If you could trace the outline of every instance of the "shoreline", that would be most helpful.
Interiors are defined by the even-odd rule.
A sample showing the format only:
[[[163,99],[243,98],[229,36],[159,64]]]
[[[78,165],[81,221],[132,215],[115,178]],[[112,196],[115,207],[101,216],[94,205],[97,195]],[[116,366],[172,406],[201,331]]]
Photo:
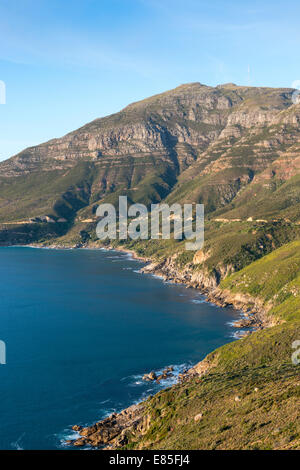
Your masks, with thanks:
[[[232,326],[238,331],[234,336],[234,342],[258,330],[275,325],[267,316],[267,311],[263,308],[260,300],[245,295],[235,294],[222,290],[209,278],[205,278],[203,273],[196,275],[186,269],[182,271],[168,258],[162,262],[156,262],[152,259],[140,256],[133,250],[120,247],[92,245],[80,246],[31,244],[29,245],[15,245],[25,247],[64,250],[76,249],[114,251],[130,255],[133,259],[148,264],[140,269],[141,273],[151,274],[160,278],[165,281],[184,285],[188,288],[196,288],[206,301],[222,308],[231,306],[239,313],[240,319],[235,321]],[[116,449],[126,445],[126,434],[134,432],[145,433],[150,425],[149,416],[145,415],[145,398],[141,398],[140,402],[132,405],[118,413],[114,413],[90,426],[82,427],[75,424],[72,428],[74,435],[74,439],[66,439],[65,444],[72,447],[81,447],[88,446],[100,449]],[[172,387],[196,377],[200,378],[208,372],[214,366],[205,359],[197,363],[188,370],[178,375],[177,384]],[[244,333],[238,334],[244,328],[250,329]]]
[[[235,340],[241,339],[258,330],[271,327],[277,324],[274,320],[267,315],[268,311],[262,304],[260,299],[244,294],[236,294],[220,288],[215,278],[207,276],[202,272],[194,273],[189,271],[189,265],[182,271],[176,266],[172,257],[168,258],[161,262],[155,261],[149,257],[143,257],[137,254],[134,250],[118,246],[99,246],[99,244],[75,245],[62,245],[54,244],[48,245],[36,243],[27,245],[14,245],[17,247],[25,247],[64,250],[71,250],[75,249],[112,251],[126,253],[136,260],[147,264],[140,271],[141,273],[150,274],[167,282],[184,285],[188,288],[193,288],[199,291],[200,294],[204,296],[204,301],[222,308],[231,307],[238,312],[240,318],[234,322],[232,326],[237,330],[233,336]]]
[[[261,329],[265,327],[273,326],[273,324],[269,324],[265,317],[265,310],[256,307],[258,311],[249,308],[248,302],[241,302],[240,298],[236,303],[232,297],[224,296],[224,291],[216,287],[210,289],[206,287],[201,287],[195,284],[192,280],[188,280],[185,276],[182,277],[180,273],[172,273],[161,269],[162,263],[154,262],[150,257],[143,257],[139,255],[133,250],[121,247],[92,245],[80,246],[74,245],[70,246],[64,245],[53,245],[31,244],[29,245],[15,245],[18,246],[59,250],[71,250],[75,249],[113,251],[127,254],[136,260],[147,264],[139,272],[152,275],[167,282],[184,285],[188,288],[193,288],[200,291],[198,292],[205,297],[205,301],[221,308],[230,307],[234,308],[240,314],[240,320],[235,321],[233,326],[237,328],[246,328],[251,327],[254,329]],[[249,315],[250,310],[253,317],[250,325],[244,324],[240,326],[235,325],[236,322],[244,321]],[[252,302],[257,303],[257,299],[252,299]],[[165,264],[169,261],[165,259]]]
[[[87,250],[93,250],[114,251],[129,254],[134,259],[148,264],[141,269],[141,273],[150,274],[157,276],[165,281],[177,284],[182,284],[189,288],[197,289],[201,295],[205,296],[205,301],[221,308],[232,307],[240,314],[240,318],[237,322],[249,319],[249,325],[243,324],[235,328],[246,328],[251,327],[254,331],[274,326],[274,320],[268,317],[267,313],[269,309],[264,308],[261,300],[246,294],[234,294],[226,290],[221,289],[214,278],[206,276],[204,272],[191,273],[188,267],[181,271],[176,267],[172,258],[167,258],[162,262],[158,262],[149,257],[143,257],[139,255],[133,250],[117,246],[99,246],[98,244],[78,245],[46,245],[37,243],[28,245],[14,245],[27,247],[64,250],[80,249]]]

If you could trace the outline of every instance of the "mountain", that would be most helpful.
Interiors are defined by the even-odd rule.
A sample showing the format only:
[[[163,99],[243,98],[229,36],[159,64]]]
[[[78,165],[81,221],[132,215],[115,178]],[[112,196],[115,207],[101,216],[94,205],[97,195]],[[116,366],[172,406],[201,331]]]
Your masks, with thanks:
[[[272,188],[297,173],[299,169],[299,160],[297,156],[298,126],[300,115],[299,106],[292,105],[291,97],[293,89],[279,89],[239,87],[233,84],[229,84],[212,88],[195,82],[130,105],[118,113],[92,122],[65,136],[26,150],[0,164],[0,223],[25,221],[30,218],[48,215],[73,220],[79,209],[88,208],[82,213],[91,216],[95,205],[106,199],[116,201],[118,194],[127,194],[132,201],[148,203],[158,201],[169,195],[170,200],[190,200],[205,202],[209,212],[225,207],[242,193],[242,189],[251,183],[266,187],[261,181],[267,181]]]
[[[244,312],[240,325],[243,338],[213,352],[193,369],[178,385],[146,400],[133,415],[134,426],[124,418],[124,413],[84,430],[78,444],[111,445],[115,448],[198,448],[289,449],[300,448],[299,395],[299,366],[291,360],[294,341],[300,340],[300,261],[299,256],[300,224],[300,105],[292,102],[293,89],[258,88],[238,86],[232,83],[211,87],[195,82],[130,105],[118,113],[96,120],[65,136],[26,150],[0,164],[0,245],[36,243],[45,246],[99,247],[106,243],[97,240],[95,231],[97,206],[105,201],[117,204],[119,195],[127,195],[130,202],[149,204],[156,202],[203,203],[205,207],[205,243],[203,249],[196,252],[185,251],[185,240],[131,240],[106,242],[111,246],[132,251],[152,262],[145,269],[169,280],[201,289],[208,299],[222,306],[231,305]],[[259,330],[248,335],[245,326]]]
[[[213,87],[193,82],[130,105],[118,113],[96,120],[65,136],[26,150],[0,164],[0,243],[7,244],[41,242],[57,239],[58,243],[81,244],[88,237],[95,240],[96,209],[100,202],[117,203],[119,195],[127,195],[130,202],[150,203],[165,200],[169,202],[196,202],[205,203],[207,252],[235,270],[285,242],[293,240],[298,231],[300,205],[299,174],[300,105],[292,104],[292,89],[252,88],[228,84]],[[150,243],[144,250],[153,252],[161,249],[166,243]],[[251,230],[247,221],[259,226]],[[210,265],[216,264],[213,258]]]

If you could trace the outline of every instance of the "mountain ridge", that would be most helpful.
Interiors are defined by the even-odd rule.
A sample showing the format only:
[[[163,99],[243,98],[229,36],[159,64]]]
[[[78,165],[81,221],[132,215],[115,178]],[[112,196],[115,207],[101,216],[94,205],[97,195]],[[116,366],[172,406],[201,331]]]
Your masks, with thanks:
[[[62,177],[65,171],[72,171],[79,162],[91,162],[95,164],[95,182],[92,188],[93,200],[103,200],[113,192],[130,191],[134,202],[149,202],[154,198],[157,202],[170,193],[178,179],[189,168],[200,172],[200,176],[217,173],[223,170],[225,165],[231,167],[230,159],[225,159],[229,148],[239,141],[246,148],[248,139],[253,138],[253,129],[258,133],[263,129],[270,127],[277,114],[288,111],[292,105],[292,89],[251,88],[228,84],[211,87],[196,82],[179,86],[174,89],[131,104],[119,112],[103,118],[99,118],[60,138],[56,138],[42,144],[28,148],[0,164],[0,195],[10,177],[10,184],[15,186],[15,194],[20,203],[18,178],[40,173],[41,178],[56,172],[58,177]],[[256,158],[254,163],[243,162],[242,166],[247,167],[246,173],[253,170],[265,169],[267,163]],[[53,208],[49,207],[49,214],[38,214],[38,204],[31,213],[25,208],[26,216],[50,215]],[[289,125],[298,114],[290,110],[284,117]],[[271,142],[271,148],[284,145],[281,138],[280,142]],[[10,198],[5,198],[5,205],[10,207],[14,205]],[[0,208],[0,221],[5,222],[5,214]],[[135,197],[136,187],[143,187],[143,191]],[[10,219],[20,220],[20,216],[11,214]],[[241,171],[240,177],[247,180],[247,176]],[[295,143],[295,133],[293,129],[292,143]],[[69,190],[66,184],[65,191]]]
[[[299,222],[299,213],[295,208],[300,202],[297,186],[299,167],[300,132],[299,128],[300,106],[292,103],[293,89],[285,88],[251,87],[223,84],[212,87],[196,82],[181,85],[173,89],[128,105],[119,112],[103,118],[99,118],[62,137],[28,148],[0,164],[0,229],[3,228],[0,240],[18,243],[21,222],[31,232],[30,221],[52,219],[59,234],[78,231],[77,239],[84,226],[83,220],[95,221],[95,208],[101,202],[117,203],[119,195],[127,195],[130,202],[144,203],[148,206],[155,201],[205,203],[207,217],[218,219],[260,219],[268,221],[287,218],[294,223]],[[270,211],[270,205],[274,197],[281,201],[276,210]],[[39,241],[39,231],[35,225],[30,241]],[[48,227],[53,238],[54,226],[42,226],[43,239]],[[66,219],[66,225],[58,227],[56,221]],[[27,239],[23,229],[20,242]],[[289,190],[282,195],[284,183]],[[251,206],[251,199],[261,202]]]

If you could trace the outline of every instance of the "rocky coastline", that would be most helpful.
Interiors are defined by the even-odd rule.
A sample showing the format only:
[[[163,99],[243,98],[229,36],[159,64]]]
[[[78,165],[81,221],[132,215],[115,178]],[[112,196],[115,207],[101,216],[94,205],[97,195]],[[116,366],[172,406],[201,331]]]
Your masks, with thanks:
[[[118,413],[114,413],[90,426],[83,427],[75,424],[71,429],[77,434],[76,438],[65,441],[66,445],[79,448],[86,447],[93,447],[102,450],[115,450],[124,447],[129,442],[129,438],[136,436],[143,436],[149,430],[151,423],[151,416],[144,401],[143,402],[132,405]],[[206,374],[213,366],[205,359],[190,369],[183,372],[178,376],[178,382],[181,383],[188,381],[195,377],[199,378]],[[154,380],[158,381],[173,374],[172,373],[172,368],[169,367],[164,370],[162,377],[157,376],[153,371],[144,375],[143,380],[148,381]]]
[[[106,449],[115,449],[126,445],[128,441],[128,434],[137,432],[142,433],[147,431],[149,423],[147,418],[144,414],[144,407],[143,403],[133,405],[119,413],[115,413],[91,426],[83,427],[76,425],[71,429],[80,435],[80,437],[76,439],[66,441],[66,444],[71,446],[78,447],[90,446],[105,450]]]
[[[154,262],[150,259],[138,256],[134,251],[118,247],[101,247],[89,244],[85,246],[72,246],[52,245],[46,247],[52,249],[97,249],[101,248],[129,253],[133,258],[148,263],[140,272],[156,275],[169,282],[184,284],[189,288],[196,288],[205,296],[205,300],[220,307],[232,306],[241,313],[241,318],[232,325],[238,329],[248,328],[235,336],[241,338],[256,330],[275,325],[267,314],[268,310],[263,305],[261,300],[247,295],[235,294],[219,288],[216,276],[208,276],[200,271],[194,271],[187,267],[181,270],[176,265],[173,258],[169,258],[162,262]],[[126,445],[128,441],[128,436],[145,434],[150,426],[150,416],[146,411],[144,401],[123,410],[119,413],[114,413],[90,426],[84,427],[75,424],[71,429],[81,436],[66,441],[67,445],[75,447],[94,447],[100,449],[117,449]],[[181,383],[190,380],[195,377],[202,377],[214,366],[205,359],[189,369],[178,375],[178,382]],[[164,377],[157,377],[152,371],[144,375],[144,380],[159,380]],[[166,370],[166,374],[172,374],[172,370]],[[44,247],[46,246],[34,244],[35,247]]]
[[[233,326],[237,328],[251,328],[255,330],[264,328],[274,326],[274,320],[268,316],[268,312],[271,306],[266,307],[260,299],[247,294],[235,293],[221,289],[216,275],[209,275],[201,270],[197,271],[192,270],[190,265],[181,270],[176,266],[174,259],[170,258],[160,263],[151,262],[144,267],[141,271],[145,273],[150,273],[156,275],[169,282],[184,284],[188,287],[198,289],[205,297],[206,301],[223,308],[230,306],[239,311],[241,315],[241,319],[235,322]]]
[[[133,258],[148,264],[141,268],[142,273],[155,275],[168,282],[183,284],[188,288],[198,289],[206,301],[222,308],[230,306],[237,310],[240,314],[240,319],[235,321],[232,326],[237,329],[236,340],[249,335],[253,331],[274,326],[274,321],[267,314],[269,309],[260,299],[239,293],[234,293],[220,288],[217,274],[208,274],[200,270],[194,270],[193,265],[187,265],[182,269],[177,266],[175,256],[171,257],[159,262],[138,255],[134,251],[118,246],[102,246],[90,243],[85,245],[49,245],[35,244],[30,246],[39,248],[60,249],[98,249],[113,250],[130,254]],[[151,418],[145,407],[145,402],[141,402],[123,410],[119,413],[114,413],[90,426],[84,427],[75,424],[72,429],[77,436],[66,441],[66,445],[73,447],[92,447],[104,450],[113,450],[125,446],[129,441],[128,436],[142,435],[146,433],[150,426]],[[205,359],[191,368],[178,375],[178,383],[182,383],[190,380],[195,377],[199,378],[206,374],[213,366]],[[144,380],[159,380],[164,377],[158,377],[151,371],[144,376]],[[166,374],[172,374],[171,370],[166,370]],[[226,272],[222,272],[221,277],[226,276]]]
[[[249,295],[238,293],[233,293],[227,290],[220,289],[219,284],[219,275],[215,274],[209,274],[200,270],[194,271],[191,265],[187,265],[183,269],[179,269],[175,261],[176,257],[171,257],[161,262],[157,262],[148,257],[143,257],[139,255],[133,250],[119,246],[100,246],[96,243],[63,245],[59,244],[54,244],[48,245],[35,243],[27,246],[38,248],[59,249],[97,249],[112,250],[124,253],[130,254],[132,258],[142,262],[147,263],[145,267],[141,268],[141,273],[152,274],[161,278],[165,281],[186,285],[187,288],[195,288],[204,296],[206,301],[222,308],[231,306],[241,314],[241,318],[232,325],[236,328],[250,328],[253,330],[274,326],[274,319],[270,318],[267,313],[272,306],[266,307],[260,299]],[[220,276],[225,277],[227,272],[222,272]],[[248,335],[251,331],[246,333]]]

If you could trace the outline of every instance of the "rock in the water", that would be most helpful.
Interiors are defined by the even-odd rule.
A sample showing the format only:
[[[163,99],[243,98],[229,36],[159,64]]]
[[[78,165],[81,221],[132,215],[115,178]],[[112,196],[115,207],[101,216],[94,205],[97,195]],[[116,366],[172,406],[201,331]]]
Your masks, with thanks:
[[[77,432],[81,430],[82,428],[82,427],[78,425],[74,425],[73,427],[72,425],[72,430]]]
[[[152,381],[157,380],[157,376],[155,372],[153,371],[149,373],[144,375],[143,378],[143,380],[148,381]]]
[[[248,327],[252,325],[254,321],[253,319],[242,319],[233,323],[233,326],[236,328],[243,328]]]
[[[84,438],[80,438],[74,441],[72,441],[72,445],[76,446],[77,447],[81,447],[85,445],[86,444],[86,440]]]
[[[92,425],[94,426],[85,427],[87,428],[82,428],[80,431],[80,435],[86,437],[87,437],[94,433],[97,429],[96,425]]]

